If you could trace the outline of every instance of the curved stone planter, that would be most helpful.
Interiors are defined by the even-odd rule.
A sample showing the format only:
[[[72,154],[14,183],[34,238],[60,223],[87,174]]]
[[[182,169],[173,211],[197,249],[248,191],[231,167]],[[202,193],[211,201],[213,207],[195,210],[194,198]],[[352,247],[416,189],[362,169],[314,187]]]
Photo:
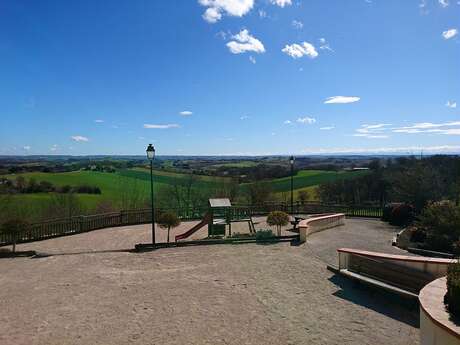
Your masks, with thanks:
[[[421,290],[419,295],[420,307],[420,329],[421,345],[460,345],[460,326],[451,321],[450,316],[444,305],[444,296],[447,290],[445,277],[435,280],[427,285]]]

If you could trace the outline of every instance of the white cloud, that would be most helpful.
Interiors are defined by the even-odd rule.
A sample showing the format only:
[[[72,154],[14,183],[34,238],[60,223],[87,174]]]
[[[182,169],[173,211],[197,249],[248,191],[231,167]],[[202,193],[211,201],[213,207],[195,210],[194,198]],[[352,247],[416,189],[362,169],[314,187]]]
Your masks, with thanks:
[[[254,0],[198,0],[199,4],[203,6],[208,7],[202,17],[208,22],[211,23],[215,23],[221,19],[223,14],[230,16],[234,16],[241,17],[248,13],[252,8],[254,4]]]
[[[354,131],[357,132],[352,135],[352,136],[357,137],[362,137],[374,139],[382,139],[390,137],[386,134],[382,134],[382,132],[386,131],[388,126],[391,126],[391,124],[381,123],[378,124],[367,125],[369,124],[360,125],[362,126]]]
[[[446,106],[450,108],[455,108],[457,107],[457,103],[454,101],[447,101]]]
[[[249,116],[248,115],[244,115],[240,117],[240,120],[244,120],[249,119]]]
[[[181,127],[177,124],[144,124],[143,127],[147,129],[164,129],[177,128]]]
[[[324,102],[324,104],[344,104],[358,102],[360,99],[360,97],[352,96],[334,96],[332,97],[328,97]]]
[[[396,147],[389,147],[367,148],[342,148],[344,147],[336,148],[307,148],[301,151],[304,154],[349,154],[353,153],[360,154],[367,154],[378,153],[382,154],[401,153],[411,154],[414,152],[419,152],[422,150],[426,153],[439,153],[460,152],[460,146],[452,145],[439,145],[437,146],[418,146]]]
[[[327,50],[333,52],[335,51],[330,47],[330,46],[328,42],[327,42],[325,38],[320,38],[319,40],[320,44],[319,49],[323,50]]]
[[[253,58],[252,54],[250,57],[249,55],[249,59],[251,63],[256,64],[256,60],[254,56]]]
[[[293,43],[295,44],[287,45],[282,49],[282,53],[283,52],[295,59],[300,58],[306,55],[307,56],[311,58],[315,58],[319,55],[315,48],[312,44],[307,42],[304,42],[300,44]]]
[[[380,134],[366,134],[356,133],[358,134],[353,134],[353,136],[358,137],[363,137],[373,139],[382,139],[389,138],[389,136],[388,135]]]
[[[445,31],[443,31],[442,35],[446,40],[454,37],[458,34],[458,30],[454,28],[450,29]]]
[[[58,146],[59,145],[55,144],[51,147],[50,146],[50,151],[54,152],[58,150]]]
[[[288,120],[286,120],[285,119],[284,124],[292,124],[292,121]]]
[[[460,135],[460,121],[451,121],[453,122],[437,123],[426,122],[420,123],[416,123],[410,126],[398,127],[392,129],[392,132],[396,133],[415,134],[425,133],[432,134],[456,135]]]
[[[331,130],[335,128],[334,126],[324,126],[326,127],[321,127],[318,129],[323,130]]]
[[[186,111],[181,111],[179,114],[182,116],[189,116],[193,114],[193,113],[192,111],[184,110]]]
[[[304,26],[302,22],[297,20],[292,20],[291,24],[295,29],[299,29],[299,30],[303,28],[303,26]]]
[[[31,149],[31,146],[27,145],[25,146],[23,146],[23,150],[28,151]]]
[[[231,36],[234,40],[227,43],[227,47],[228,47],[231,53],[236,54],[244,53],[250,51],[257,53],[265,53],[265,48],[261,41],[250,35],[248,30],[245,29],[240,31],[237,35]]]
[[[101,119],[97,119],[93,121],[96,123],[102,123],[105,121]]]
[[[80,135],[74,135],[76,136],[71,136],[71,138],[73,141],[80,142],[88,142],[89,140],[88,138]]]
[[[286,6],[292,5],[292,0],[270,0],[271,3],[278,6],[282,7],[282,8]]]
[[[307,124],[312,124],[316,122],[316,119],[315,118],[311,118],[307,116],[306,117],[300,118],[300,117],[296,120],[298,123]]]
[[[449,1],[447,0],[438,0],[439,3],[441,7],[445,8],[449,6]]]

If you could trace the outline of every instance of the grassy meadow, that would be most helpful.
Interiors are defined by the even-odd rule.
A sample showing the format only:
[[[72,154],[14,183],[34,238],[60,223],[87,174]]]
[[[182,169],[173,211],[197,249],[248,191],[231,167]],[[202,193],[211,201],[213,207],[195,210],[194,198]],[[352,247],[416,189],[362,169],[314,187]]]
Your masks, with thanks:
[[[37,182],[47,181],[56,186],[68,185],[73,186],[85,185],[96,186],[101,189],[101,194],[76,194],[83,208],[84,213],[92,213],[102,201],[107,201],[119,208],[123,208],[123,199],[127,193],[135,192],[141,198],[147,199],[150,194],[150,170],[142,168],[120,170],[114,173],[90,171],[79,171],[56,173],[33,172],[19,174],[28,180],[34,178]],[[319,184],[340,179],[357,177],[367,173],[366,171],[347,172],[343,171],[338,172],[315,170],[301,170],[294,177],[293,181],[295,195],[302,190],[308,190],[310,200],[315,200],[317,196],[316,189]],[[17,208],[27,213],[28,218],[37,219],[44,211],[53,195],[52,193],[37,193],[33,194],[15,194],[12,199]],[[165,186],[179,184],[187,184],[190,178],[189,174],[175,173],[156,170],[154,174],[154,185],[156,194]],[[209,193],[222,186],[227,182],[231,182],[231,178],[194,175],[194,187]],[[277,198],[282,200],[290,190],[290,177],[261,181],[273,191]],[[249,183],[239,185],[242,193],[248,188]],[[2,175],[10,179],[15,179],[18,174]]]

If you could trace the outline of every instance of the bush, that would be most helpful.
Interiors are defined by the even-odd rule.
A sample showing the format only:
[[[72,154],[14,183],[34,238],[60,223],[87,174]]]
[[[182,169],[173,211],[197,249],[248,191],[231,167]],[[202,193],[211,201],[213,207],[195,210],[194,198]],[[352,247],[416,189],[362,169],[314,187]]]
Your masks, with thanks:
[[[272,230],[268,229],[264,230],[258,230],[255,235],[256,235],[256,241],[259,240],[263,240],[265,239],[274,237]]]
[[[447,277],[447,292],[444,298],[445,303],[447,304],[447,308],[452,315],[460,317],[460,262],[453,263],[448,266]]]
[[[407,226],[411,224],[415,219],[415,211],[414,207],[408,204],[400,203],[391,203],[386,205],[383,209],[382,220],[388,222],[392,225],[401,226]]]
[[[410,241],[412,242],[416,242],[421,243],[425,242],[426,238],[426,233],[423,229],[415,228],[417,227],[410,229]]]
[[[426,233],[426,238],[425,243],[428,249],[436,251],[451,252],[455,251],[454,244],[459,241],[460,233],[460,208],[451,202],[435,202],[427,205],[423,210],[416,224],[418,228]]]

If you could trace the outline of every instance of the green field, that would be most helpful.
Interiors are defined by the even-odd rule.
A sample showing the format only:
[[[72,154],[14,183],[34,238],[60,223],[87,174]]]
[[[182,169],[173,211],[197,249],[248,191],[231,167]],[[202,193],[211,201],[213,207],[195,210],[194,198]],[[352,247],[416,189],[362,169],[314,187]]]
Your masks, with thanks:
[[[358,177],[367,174],[367,171],[343,171],[339,172],[316,170],[301,170],[293,177],[293,184],[294,190],[297,190],[319,185],[323,183],[330,182],[340,179],[345,179]],[[262,182],[272,189],[273,192],[278,193],[290,191],[291,177],[285,177],[283,178],[275,179]],[[242,184],[243,187],[248,184]]]
[[[57,186],[69,185],[74,186],[85,185],[96,186],[101,189],[101,194],[76,194],[86,213],[93,213],[100,201],[110,201],[114,206],[122,207],[124,197],[133,191],[143,199],[148,199],[150,195],[150,173],[148,169],[136,168],[123,170],[113,173],[89,171],[81,171],[58,173],[47,173],[37,172],[20,174],[27,180],[33,178],[38,182],[47,181]],[[300,190],[307,190],[311,199],[316,199],[316,188],[319,184],[345,178],[352,178],[364,175],[367,171],[347,172],[339,172],[312,170],[301,170],[294,177],[294,188],[296,196]],[[39,193],[37,194],[20,194],[12,196],[16,206],[25,211],[30,218],[37,219],[47,206],[47,201],[54,197],[52,193]],[[156,193],[166,186],[178,184],[186,185],[191,175],[161,171],[154,171],[154,184]],[[206,194],[212,195],[212,192],[221,187],[232,180],[228,178],[194,175],[193,187],[201,190]],[[278,198],[282,198],[282,194],[290,191],[290,177],[261,181],[269,187]],[[240,189],[243,194],[249,184],[240,184]],[[2,176],[14,180],[18,175],[11,174]]]

